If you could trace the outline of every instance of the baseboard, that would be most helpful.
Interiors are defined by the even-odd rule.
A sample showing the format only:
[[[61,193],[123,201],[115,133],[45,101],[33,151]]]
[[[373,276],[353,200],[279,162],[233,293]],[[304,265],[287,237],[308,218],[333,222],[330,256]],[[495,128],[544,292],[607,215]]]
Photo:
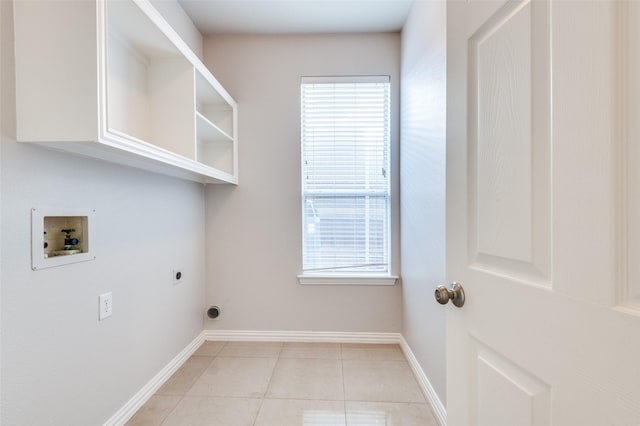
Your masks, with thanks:
[[[190,343],[141,389],[119,410],[108,420],[104,424],[104,426],[117,426],[124,425],[137,411],[140,407],[146,403],[149,399],[176,370],[182,366],[186,361],[198,348],[205,341],[204,333],[201,333]]]
[[[205,340],[214,341],[233,341],[282,342],[323,342],[346,343],[393,343],[400,344],[402,336],[398,333],[381,333],[359,332],[324,332],[302,331],[266,331],[244,330],[206,330],[203,332]]]
[[[400,345],[406,357],[408,362],[412,369],[418,383],[431,406],[437,421],[442,426],[446,426],[446,408],[438,396],[423,370],[412,351],[406,340],[401,335],[400,340]]]
[[[399,333],[342,332],[281,331],[235,330],[204,330],[175,357],[121,408],[110,419],[105,422],[103,426],[117,426],[124,425],[137,411],[164,383],[197,349],[205,341],[238,341],[271,342],[314,342],[399,344],[403,351],[421,389],[432,408],[435,416],[441,426],[446,426],[446,410],[404,337]]]

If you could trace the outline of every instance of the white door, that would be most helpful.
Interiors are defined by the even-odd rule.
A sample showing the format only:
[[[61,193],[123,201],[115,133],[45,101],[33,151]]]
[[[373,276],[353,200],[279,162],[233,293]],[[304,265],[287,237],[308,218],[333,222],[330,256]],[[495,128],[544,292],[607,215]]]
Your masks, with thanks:
[[[462,308],[446,304],[447,315],[447,418],[449,426],[594,425],[640,425],[640,139],[640,85],[639,2],[581,1],[470,1],[448,2],[447,91],[447,278],[463,284],[467,300]]]

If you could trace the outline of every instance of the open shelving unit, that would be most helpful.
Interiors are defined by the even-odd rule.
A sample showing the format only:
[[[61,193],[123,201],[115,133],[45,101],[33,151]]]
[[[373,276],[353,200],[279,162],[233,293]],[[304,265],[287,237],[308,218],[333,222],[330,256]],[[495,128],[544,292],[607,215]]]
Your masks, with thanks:
[[[237,183],[237,104],[192,51],[147,0],[99,0],[83,2],[70,2],[63,0],[36,0],[27,2],[15,2],[14,10],[15,30],[17,141],[35,143],[76,154],[89,156],[204,183]]]
[[[235,150],[236,119],[236,110],[221,97],[219,91],[215,90],[215,86],[208,80],[206,74],[196,73],[196,133],[197,147],[196,156],[200,162],[213,168],[231,173],[237,169]]]

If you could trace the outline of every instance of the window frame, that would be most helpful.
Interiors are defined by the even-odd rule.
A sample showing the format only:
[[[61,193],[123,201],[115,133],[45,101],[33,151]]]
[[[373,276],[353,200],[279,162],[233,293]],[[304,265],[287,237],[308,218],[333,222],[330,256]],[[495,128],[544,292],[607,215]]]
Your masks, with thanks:
[[[301,284],[322,285],[394,285],[399,278],[392,274],[393,247],[392,232],[394,228],[393,219],[393,180],[392,142],[393,138],[392,125],[392,112],[391,108],[392,98],[391,77],[387,76],[336,76],[302,77],[300,83],[301,109],[300,113],[301,127],[300,141],[301,153],[301,197],[302,215],[301,219],[302,231],[302,263],[305,264],[305,222],[306,196],[304,178],[305,180],[305,169],[304,132],[302,128],[303,114],[303,84],[344,83],[388,83],[389,114],[387,128],[388,134],[386,154],[387,158],[386,171],[388,178],[386,192],[381,193],[386,199],[386,221],[385,250],[387,259],[385,271],[341,271],[338,267],[331,270],[307,270],[296,276]],[[361,190],[350,193],[354,197],[367,197]]]

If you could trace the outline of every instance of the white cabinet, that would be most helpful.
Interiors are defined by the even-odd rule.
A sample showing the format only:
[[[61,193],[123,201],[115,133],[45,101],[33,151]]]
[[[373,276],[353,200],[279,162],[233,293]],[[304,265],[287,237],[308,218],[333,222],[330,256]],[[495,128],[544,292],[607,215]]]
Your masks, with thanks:
[[[17,0],[14,4],[16,77],[17,141],[37,143],[53,148],[205,183],[237,183],[237,105],[233,99],[147,0],[99,0],[95,1]]]

